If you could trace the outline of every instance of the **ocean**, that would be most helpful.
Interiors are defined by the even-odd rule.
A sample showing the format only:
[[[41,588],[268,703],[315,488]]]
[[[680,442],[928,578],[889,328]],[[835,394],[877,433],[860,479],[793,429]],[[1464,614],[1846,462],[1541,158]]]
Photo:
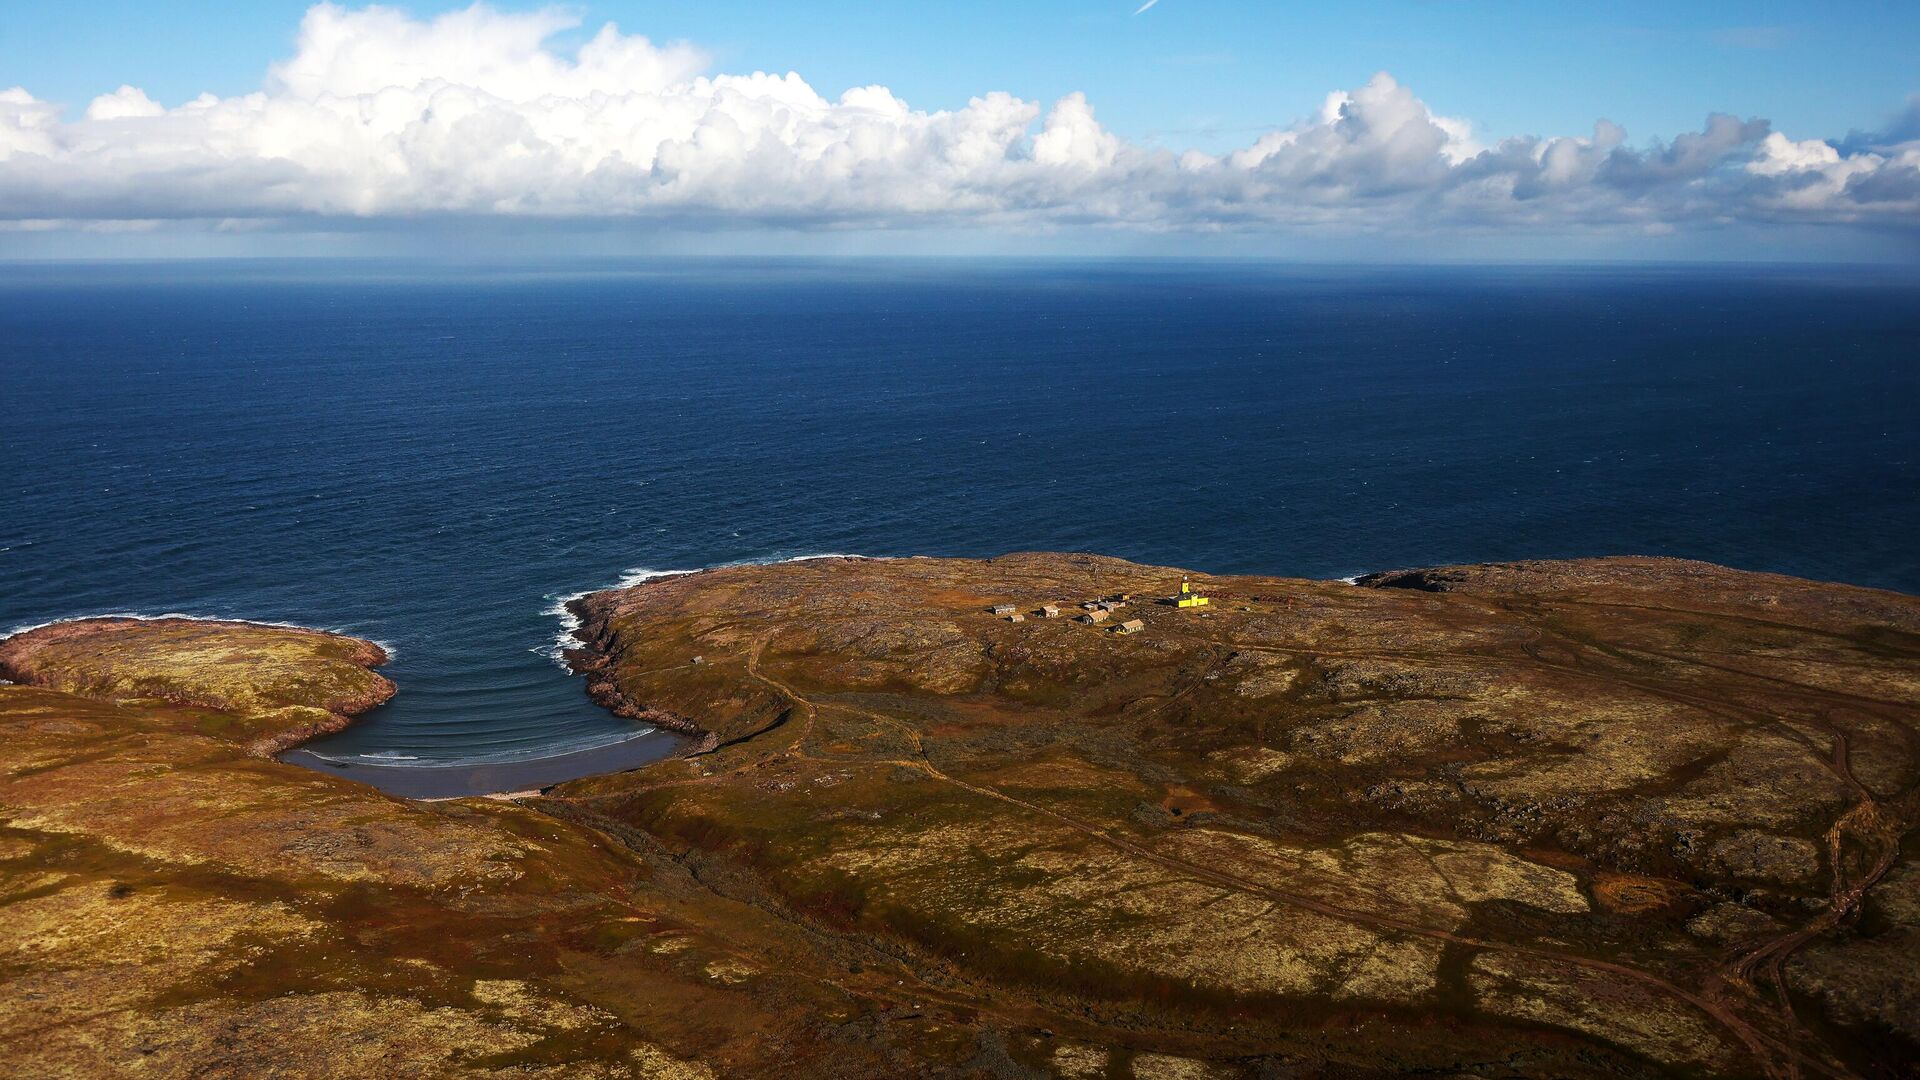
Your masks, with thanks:
[[[1403,566],[1538,557],[1655,553],[1920,593],[1920,283],[1895,271],[1792,267],[1308,267],[1226,262],[688,260],[470,266],[371,261],[0,265],[1,631],[72,616],[117,612],[267,619],[339,629],[390,644],[399,696],[347,731],[310,747],[327,761],[408,766],[515,762],[623,743],[639,730],[594,708],[555,657],[564,597],[654,572],[825,553],[982,556],[1031,549],[1086,550],[1210,571],[1334,577]]]

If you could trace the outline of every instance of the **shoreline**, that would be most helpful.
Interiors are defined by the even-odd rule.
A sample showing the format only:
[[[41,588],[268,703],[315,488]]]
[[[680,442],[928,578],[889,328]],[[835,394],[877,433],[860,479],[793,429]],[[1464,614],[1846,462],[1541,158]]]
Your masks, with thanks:
[[[741,566],[764,566],[825,560],[886,561],[892,557],[824,552],[772,560],[746,560],[687,570],[632,569],[608,586],[557,597],[546,613],[560,617],[562,626],[552,645],[542,651],[583,682],[587,698],[606,712],[647,728],[609,745],[505,762],[387,765],[370,762],[341,762],[304,749],[306,743],[363,721],[379,705],[333,714],[333,722],[285,731],[250,748],[251,754],[315,772],[348,778],[401,798],[429,800],[469,797],[538,797],[547,789],[569,781],[626,772],[669,758],[697,756],[715,749],[720,737],[689,717],[627,698],[610,671],[619,646],[603,605],[612,598],[657,581],[698,575]],[[0,635],[0,643],[70,625],[106,622],[152,623],[174,621],[211,625],[252,626],[350,639],[368,646],[373,653],[364,661],[371,670],[387,665],[396,651],[392,645],[345,631],[281,621],[171,613],[157,615],[124,611],[95,615],[69,616],[21,626]],[[1334,579],[1350,586],[1433,588],[1413,580],[1414,571],[1376,571]],[[1881,591],[1842,583],[1826,583],[1850,590]],[[1470,565],[1517,566],[1534,561]]]
[[[617,743],[557,755],[506,762],[454,765],[387,765],[337,762],[296,747],[278,754],[274,760],[303,769],[364,783],[397,797],[423,801],[469,797],[535,796],[557,784],[581,778],[626,772],[679,754],[688,740],[674,732],[658,727]]]
[[[319,773],[347,778],[400,798],[430,800],[469,797],[524,797],[569,780],[620,773],[684,753],[691,743],[681,722],[660,723],[666,718],[609,710],[645,725],[617,743],[506,762],[389,765],[335,761],[303,748],[310,742],[362,722],[392,695],[393,683],[383,680],[389,692],[380,699],[329,710],[327,720],[279,731],[257,740],[245,749],[249,755]],[[347,640],[364,653],[355,659],[372,672],[390,663],[396,650],[387,643],[338,630],[276,620],[211,616],[177,612],[157,614],[116,610],[110,613],[67,616],[19,626],[0,637],[0,643],[15,643],[34,638],[59,637],[114,625],[183,623],[216,628],[257,628]],[[6,669],[4,682],[19,682]],[[578,643],[571,626],[563,633]],[[616,589],[638,583],[625,580]]]
[[[718,736],[687,717],[630,700],[619,687],[611,672],[615,651],[611,632],[603,614],[593,607],[593,598],[624,590],[601,590],[568,602],[568,610],[579,623],[572,632],[577,644],[562,653],[569,671],[583,679],[589,699],[612,715],[648,725],[662,731],[678,735],[693,744],[686,754],[691,756],[711,751],[717,745]]]
[[[501,763],[393,765],[337,762],[304,749],[305,744],[362,722],[378,707],[333,714],[332,722],[279,733],[249,749],[256,756],[323,774],[347,777],[398,797],[422,800],[468,797],[510,797],[530,795],[567,781],[624,772],[671,757],[695,755],[712,749],[718,738],[688,718],[629,702],[600,670],[610,658],[588,635],[580,613],[584,602],[597,595],[621,592],[657,580],[699,574],[731,566],[764,565],[832,559],[869,560],[889,558],[839,552],[821,552],[767,559],[750,559],[688,569],[629,568],[610,584],[567,594],[550,594],[543,613],[558,618],[561,625],[551,644],[534,650],[582,680],[588,699],[608,713],[646,727],[627,739],[605,746]],[[400,650],[390,642],[362,636],[345,628],[319,627],[281,620],[174,612],[153,613],[121,610],[64,616],[12,626],[0,632],[0,643],[60,626],[119,621],[140,623],[187,622],[210,625],[251,626],[332,636],[367,643],[378,655],[366,665],[373,670],[391,663]]]

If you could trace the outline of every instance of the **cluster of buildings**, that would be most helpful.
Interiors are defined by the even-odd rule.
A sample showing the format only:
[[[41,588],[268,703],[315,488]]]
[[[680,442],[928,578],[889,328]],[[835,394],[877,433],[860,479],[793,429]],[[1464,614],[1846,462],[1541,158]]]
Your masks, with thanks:
[[[1116,612],[1132,604],[1132,594],[1120,593],[1097,599],[1084,601],[1079,605],[1082,611],[1075,621],[1094,626],[1108,624]],[[1190,581],[1182,579],[1180,592],[1161,601],[1181,609],[1206,606],[1210,599],[1193,590]],[[990,609],[994,615],[1015,623],[1024,622],[1029,616],[1013,604],[997,604]],[[1146,629],[1143,620],[1135,618],[1121,621],[1110,626],[1109,630],[1118,635],[1130,635]],[[1044,605],[1031,614],[1037,618],[1052,619],[1063,616],[1063,608],[1058,603]]]

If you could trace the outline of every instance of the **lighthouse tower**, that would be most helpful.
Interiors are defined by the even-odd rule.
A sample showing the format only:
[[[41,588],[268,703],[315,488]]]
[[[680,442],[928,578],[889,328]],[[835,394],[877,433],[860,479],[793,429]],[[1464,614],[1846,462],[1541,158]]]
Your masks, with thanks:
[[[1210,602],[1208,597],[1199,594],[1193,590],[1189,581],[1183,578],[1180,591],[1174,598],[1177,608],[1189,608],[1205,606]]]

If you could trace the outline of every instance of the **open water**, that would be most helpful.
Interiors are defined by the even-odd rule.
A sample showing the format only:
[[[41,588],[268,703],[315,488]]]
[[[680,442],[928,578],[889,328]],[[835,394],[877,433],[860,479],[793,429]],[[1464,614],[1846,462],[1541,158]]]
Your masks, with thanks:
[[[562,597],[655,571],[822,553],[984,555],[1027,549],[1087,550],[1206,570],[1332,577],[1418,564],[1618,553],[1668,554],[1866,585],[1920,592],[1920,283],[1888,272],[1785,267],[1313,268],[1226,262],[793,261],[448,265],[377,262],[243,262],[0,266],[0,630],[78,615],[123,612],[271,619],[340,629],[391,644],[398,698],[312,750],[332,762],[411,766],[519,762],[632,740],[639,728],[598,711],[554,658]]]

